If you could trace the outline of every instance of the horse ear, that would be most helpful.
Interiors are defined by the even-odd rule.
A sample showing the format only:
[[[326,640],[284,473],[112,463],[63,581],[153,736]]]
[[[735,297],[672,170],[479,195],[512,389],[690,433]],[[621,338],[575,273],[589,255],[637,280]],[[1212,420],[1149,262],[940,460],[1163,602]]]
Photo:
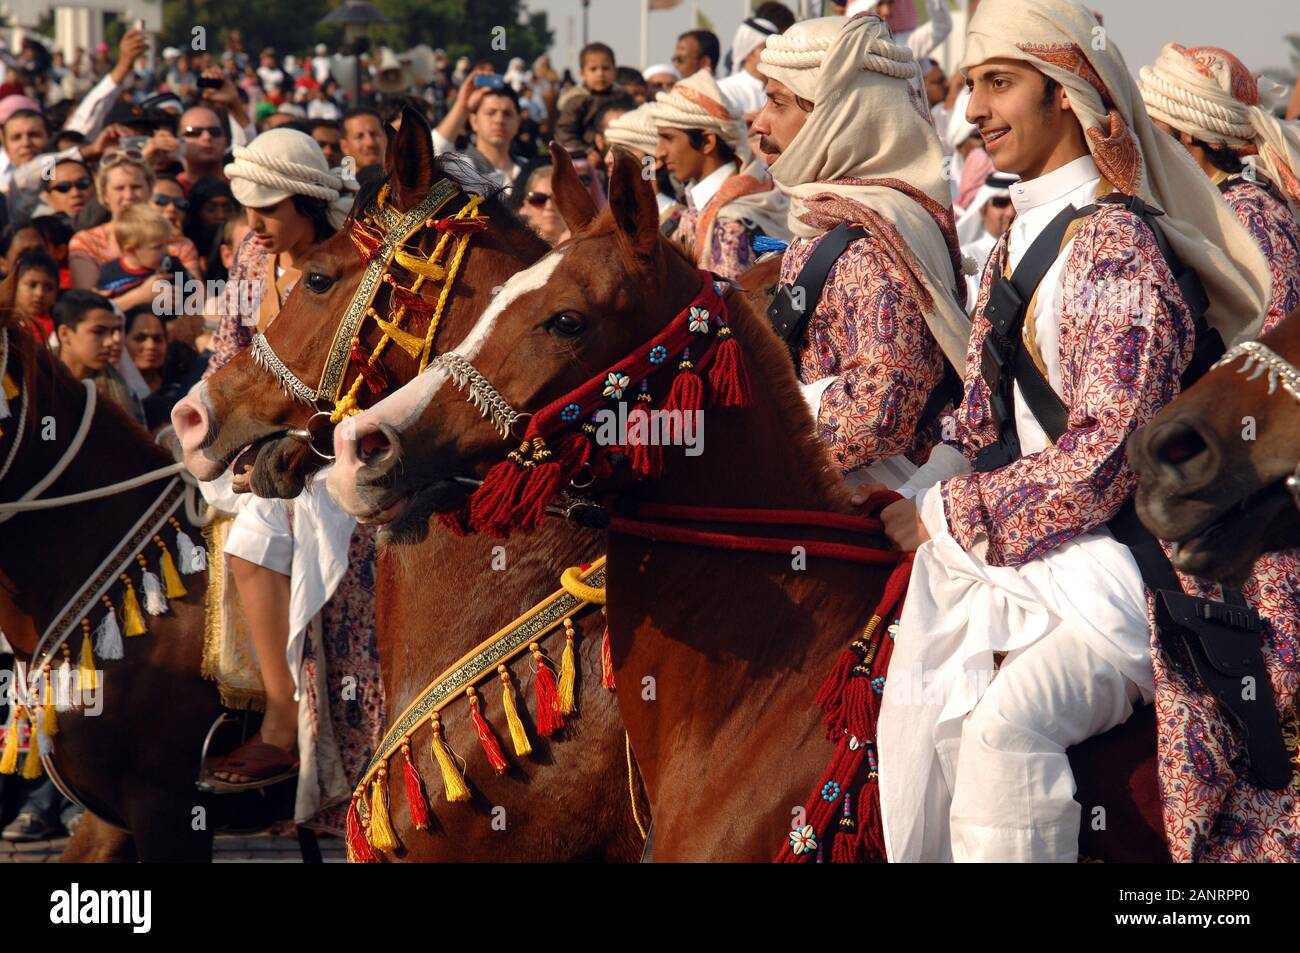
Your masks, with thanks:
[[[634,157],[632,153],[621,147],[615,147],[614,167],[610,176],[609,207],[617,226],[628,238],[635,252],[643,258],[650,258],[656,249],[659,235],[659,220],[657,204],[652,186],[643,174],[643,164]]]
[[[553,166],[551,187],[557,207],[571,234],[575,234],[587,226],[597,214],[597,208],[590,193],[581,181],[566,150],[553,142],[549,147]]]
[[[435,164],[431,128],[421,112],[408,106],[403,109],[400,128],[387,151],[387,172],[396,192],[394,197],[398,207],[404,209],[414,206],[433,186],[435,179]]]

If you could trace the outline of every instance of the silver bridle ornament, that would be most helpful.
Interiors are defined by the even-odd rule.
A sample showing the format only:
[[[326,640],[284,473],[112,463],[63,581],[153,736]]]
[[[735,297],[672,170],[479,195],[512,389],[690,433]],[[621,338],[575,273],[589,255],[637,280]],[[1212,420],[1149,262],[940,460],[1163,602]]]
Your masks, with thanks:
[[[1237,345],[1227,351],[1211,369],[1222,367],[1244,357],[1242,364],[1238,369],[1239,374],[1249,374],[1248,381],[1267,375],[1269,395],[1275,394],[1279,386],[1300,404],[1300,370],[1265,345],[1257,341],[1248,341]],[[1295,470],[1285,481],[1286,488],[1300,508],[1300,461]]]

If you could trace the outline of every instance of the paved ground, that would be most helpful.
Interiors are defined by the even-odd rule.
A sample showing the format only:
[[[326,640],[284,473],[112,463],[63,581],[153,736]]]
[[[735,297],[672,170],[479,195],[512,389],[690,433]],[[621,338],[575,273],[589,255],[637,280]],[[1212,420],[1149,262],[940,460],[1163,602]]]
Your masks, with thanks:
[[[214,862],[223,863],[257,862],[262,863],[300,863],[301,857],[297,841],[294,837],[277,837],[266,834],[251,836],[235,836],[217,835]],[[56,862],[68,842],[65,836],[54,839],[21,844],[0,841],[0,863],[29,863]],[[340,838],[320,837],[319,842],[324,861],[328,863],[346,863],[344,844]]]

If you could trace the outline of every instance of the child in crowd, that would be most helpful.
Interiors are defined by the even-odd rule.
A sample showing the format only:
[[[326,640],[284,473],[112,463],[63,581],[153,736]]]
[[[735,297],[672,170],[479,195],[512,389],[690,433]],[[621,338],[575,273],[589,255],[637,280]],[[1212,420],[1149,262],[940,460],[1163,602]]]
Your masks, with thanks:
[[[582,83],[565,95],[559,105],[559,115],[556,126],[556,138],[562,147],[571,152],[586,153],[596,148],[596,116],[607,105],[617,104],[630,111],[637,105],[630,95],[614,82],[616,68],[612,49],[605,44],[597,42],[586,45],[580,52]]]
[[[171,281],[179,274],[181,283],[190,277],[178,260],[168,254],[168,244],[171,238],[171,224],[158,212],[144,203],[126,208],[113,222],[113,233],[122,252],[122,256],[101,267],[96,289],[116,301],[119,307],[125,310],[152,303],[162,291],[152,279],[155,275]]]
[[[0,230],[0,266],[4,270],[0,274],[0,278],[7,276],[11,271],[18,257],[23,253],[33,249],[48,250],[42,233],[31,223],[11,223]]]
[[[59,270],[57,264],[50,255],[38,248],[26,251],[19,255],[14,265],[15,277],[14,309],[20,315],[31,321],[41,343],[46,343],[54,333],[53,320],[50,313],[58,293]]]
[[[123,319],[110,300],[94,292],[82,289],[74,289],[63,293],[55,304],[52,313],[59,344],[59,360],[77,380],[93,379],[101,395],[117,403],[134,419],[143,426],[145,417],[142,406],[115,366],[123,352]]]
[[[76,230],[65,216],[59,215],[39,216],[31,221],[31,225],[44,239],[46,249],[59,268],[59,278],[58,287],[61,291],[71,288],[71,276],[68,264],[68,247]]]

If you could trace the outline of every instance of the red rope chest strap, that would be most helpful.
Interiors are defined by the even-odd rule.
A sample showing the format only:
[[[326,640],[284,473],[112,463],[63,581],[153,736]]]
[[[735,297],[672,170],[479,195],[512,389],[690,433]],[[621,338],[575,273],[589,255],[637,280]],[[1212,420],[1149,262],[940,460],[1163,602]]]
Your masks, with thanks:
[[[858,544],[786,537],[746,536],[674,526],[664,521],[687,521],[709,523],[811,527],[877,535],[884,531],[881,519],[820,511],[779,509],[734,508],[657,503],[640,503],[626,516],[613,516],[608,524],[611,532],[662,542],[788,556],[792,547],[799,546],[810,556],[871,565],[894,565],[905,555],[895,550],[883,550]],[[891,492],[872,495],[866,506],[872,513],[900,497]]]

